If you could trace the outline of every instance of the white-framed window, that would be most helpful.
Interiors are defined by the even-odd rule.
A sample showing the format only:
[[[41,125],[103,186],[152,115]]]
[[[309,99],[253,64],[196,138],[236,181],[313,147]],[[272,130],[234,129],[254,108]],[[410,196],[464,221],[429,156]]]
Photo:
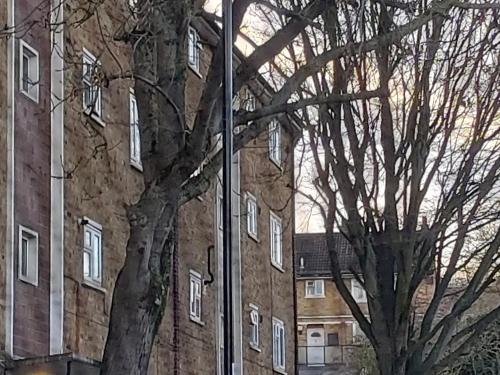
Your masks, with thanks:
[[[247,215],[247,231],[249,235],[256,239],[258,235],[258,208],[256,199],[251,193],[247,193],[246,201]]]
[[[34,101],[38,103],[39,99],[39,55],[37,51],[22,40],[20,40],[20,61],[19,65],[20,83],[20,91]]]
[[[367,299],[366,292],[363,287],[355,278],[351,279],[351,292],[353,297],[355,301],[359,303],[363,303],[367,302]]]
[[[274,120],[269,123],[269,157],[276,165],[281,166],[281,126],[277,120]]]
[[[190,291],[189,295],[190,301],[189,307],[190,315],[190,319],[197,322],[201,322],[202,295],[202,281],[201,274],[200,274],[192,270],[190,272]]]
[[[359,343],[366,339],[366,336],[360,327],[358,322],[356,321],[352,323],[352,331],[353,343]]]
[[[283,266],[282,241],[282,223],[280,218],[271,212],[270,215],[270,236],[271,256],[271,260],[273,265],[281,270]]]
[[[283,321],[273,317],[272,321],[273,327],[273,368],[281,371],[285,371],[285,332],[284,325]]]
[[[102,282],[102,226],[99,224],[87,218],[83,218],[84,226],[84,240],[83,263],[83,274],[84,280],[100,286]]]
[[[324,280],[319,279],[321,280],[306,280],[305,285],[305,294],[306,298],[314,298],[323,297],[325,296],[324,289]]]
[[[18,278],[23,281],[36,286],[38,285],[38,233],[23,226],[19,226],[19,249],[18,264]]]
[[[200,38],[198,32],[193,28],[189,26],[188,35],[188,65],[198,73],[200,73],[200,54],[201,56]]]
[[[260,344],[260,319],[259,310],[257,306],[252,304],[250,304],[250,346],[255,349],[258,349]]]
[[[245,110],[251,112],[255,110],[256,106],[256,100],[255,96],[250,89],[244,87],[242,101],[244,111]]]
[[[83,64],[82,80],[83,90],[83,109],[90,114],[93,114],[100,118],[102,114],[101,96],[100,77],[99,78],[100,64],[98,60],[87,50],[83,48],[83,58],[82,56]]]
[[[129,107],[130,137],[130,160],[131,164],[140,169],[142,169],[141,154],[140,138],[139,123],[137,103],[134,93],[130,93],[129,103]]]

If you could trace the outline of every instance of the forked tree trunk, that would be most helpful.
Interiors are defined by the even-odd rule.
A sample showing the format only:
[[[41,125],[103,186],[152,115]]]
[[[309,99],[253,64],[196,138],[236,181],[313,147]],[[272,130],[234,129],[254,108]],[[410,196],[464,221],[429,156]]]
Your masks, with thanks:
[[[127,246],[127,253],[124,265],[118,275],[114,290],[108,335],[102,361],[101,375],[147,375],[149,362],[155,338],[163,317],[166,305],[170,270],[170,258],[176,242],[174,225],[170,225],[164,245],[157,253],[161,256],[150,256],[156,250],[149,247],[153,231],[144,230],[147,226],[136,223],[131,228],[129,240]],[[175,217],[171,217],[166,222],[175,223]],[[155,274],[150,270],[161,269],[159,274]],[[177,216],[176,209],[170,216]]]

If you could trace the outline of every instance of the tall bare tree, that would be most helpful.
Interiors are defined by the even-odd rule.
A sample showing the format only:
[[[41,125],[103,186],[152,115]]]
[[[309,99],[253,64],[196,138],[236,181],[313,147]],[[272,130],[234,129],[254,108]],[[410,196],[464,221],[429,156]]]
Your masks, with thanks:
[[[315,200],[324,219],[332,264],[333,280],[375,350],[379,370],[382,375],[420,375],[437,373],[468,349],[484,328],[500,315],[500,306],[496,305],[465,326],[456,324],[500,274],[500,87],[498,7],[494,5],[463,5],[451,9],[442,2],[414,2],[365,1],[353,6],[339,2],[322,16],[328,43],[333,51],[349,45],[349,54],[332,56],[331,63],[302,85],[302,97],[317,93],[340,96],[368,90],[382,90],[381,97],[323,104],[300,115],[307,128],[306,136],[314,161],[318,196]],[[343,281],[331,233],[338,228],[352,244],[362,272],[356,276],[367,292],[369,316],[365,316]],[[422,316],[416,316],[413,304],[418,287],[430,272],[435,272],[435,290]],[[467,274],[472,276],[454,300],[451,309],[443,316],[441,307],[446,303],[449,287]],[[308,35],[304,35],[303,42],[307,65],[321,54]],[[412,21],[415,13],[429,16],[429,22]]]

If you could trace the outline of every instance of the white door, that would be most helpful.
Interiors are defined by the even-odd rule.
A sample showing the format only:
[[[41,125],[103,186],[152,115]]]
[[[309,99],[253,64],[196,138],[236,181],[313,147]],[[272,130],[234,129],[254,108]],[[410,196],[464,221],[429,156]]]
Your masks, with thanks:
[[[307,361],[308,365],[324,365],[324,347],[325,343],[324,328],[307,328]]]

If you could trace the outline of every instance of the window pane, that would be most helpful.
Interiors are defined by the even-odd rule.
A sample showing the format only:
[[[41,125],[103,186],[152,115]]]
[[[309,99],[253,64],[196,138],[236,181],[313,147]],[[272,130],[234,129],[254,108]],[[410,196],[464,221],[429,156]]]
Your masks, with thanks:
[[[28,239],[23,237],[22,239],[21,250],[21,275],[25,277],[28,276]]]
[[[90,278],[91,274],[90,269],[90,257],[91,259],[90,253],[89,253],[85,251],[84,253],[83,262],[83,267],[84,277],[89,278]]]

